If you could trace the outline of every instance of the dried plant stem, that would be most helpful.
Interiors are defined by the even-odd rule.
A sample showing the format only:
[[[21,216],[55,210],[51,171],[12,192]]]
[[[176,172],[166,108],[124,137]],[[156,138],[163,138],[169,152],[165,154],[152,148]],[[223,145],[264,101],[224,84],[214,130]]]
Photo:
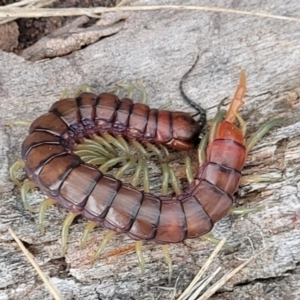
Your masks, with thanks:
[[[278,242],[276,242],[269,245],[262,250],[256,254],[252,256],[246,261],[240,265],[236,268],[232,270],[226,274],[218,281],[205,292],[198,300],[206,300],[208,299],[219,289],[232,277],[237,273],[243,268],[255,259],[260,255],[271,247],[275,245]]]
[[[225,244],[226,240],[224,237],[218,244],[217,246],[212,253],[198,273],[188,287],[181,295],[177,300],[181,300],[185,298],[188,294],[189,295],[195,285],[200,279],[208,268],[212,262],[215,257],[219,252],[223,246]]]
[[[44,282],[45,284],[48,288],[55,300],[62,300],[62,298],[57,291],[48,278],[43,272],[35,261],[32,255],[25,247],[21,241],[17,236],[14,231],[10,228],[8,230],[19,246],[25,255],[26,257],[35,269],[36,270],[38,274]]]
[[[12,8],[8,8],[5,6],[0,7],[0,18],[35,18],[42,17],[65,16],[69,16],[90,15],[116,11],[139,11],[162,10],[190,10],[212,12],[219,12],[232,14],[247,15],[266,18],[270,18],[300,23],[300,18],[289,17],[258,12],[244,11],[237,10],[224,8],[201,6],[172,5],[162,5],[160,6],[121,6],[109,8],[100,7],[86,8],[68,8],[64,9],[38,8],[34,7],[30,8],[20,8],[16,7]]]
[[[32,10],[34,6],[34,9],[44,7],[42,6],[47,6],[58,0],[24,0],[22,1],[16,2],[0,7],[0,9],[6,8],[5,9],[15,10],[17,6],[18,7],[23,7],[17,9],[23,9],[21,10],[31,7]],[[9,18],[11,17],[7,18],[3,18],[1,21],[0,19],[0,25],[3,24],[13,21],[19,17],[15,17]]]

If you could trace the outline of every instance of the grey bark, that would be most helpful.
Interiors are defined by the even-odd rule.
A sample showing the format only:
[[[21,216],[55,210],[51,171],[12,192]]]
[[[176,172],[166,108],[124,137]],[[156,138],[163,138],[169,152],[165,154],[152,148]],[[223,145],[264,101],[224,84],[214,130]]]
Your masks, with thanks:
[[[227,105],[234,92],[241,67],[246,70],[248,85],[244,106],[240,113],[247,122],[248,133],[252,133],[262,124],[268,120],[279,117],[285,118],[280,127],[271,131],[249,154],[244,174],[272,176],[273,182],[248,184],[241,187],[236,196],[237,203],[264,206],[264,210],[241,217],[227,216],[214,227],[213,234],[218,237],[226,237],[229,244],[237,247],[236,252],[229,254],[222,252],[214,262],[211,271],[221,265],[223,273],[235,267],[268,244],[277,241],[275,245],[230,280],[212,299],[300,299],[300,222],[300,162],[299,157],[300,133],[300,23],[260,17],[198,11],[174,10],[133,12],[124,22],[123,29],[116,34],[67,56],[31,63],[13,54],[0,53],[0,165],[0,231],[0,299],[52,299],[47,290],[8,232],[8,226],[12,227],[33,255],[43,270],[51,279],[65,299],[153,299],[171,299],[172,292],[159,287],[173,287],[178,276],[177,295],[181,293],[201,267],[213,249],[212,245],[199,239],[188,240],[181,244],[171,245],[170,249],[174,270],[171,285],[167,283],[167,268],[160,246],[150,242],[145,244],[146,273],[141,277],[135,254],[132,250],[133,241],[121,234],[115,237],[109,244],[103,257],[92,263],[90,259],[106,231],[98,227],[91,235],[86,250],[79,250],[79,242],[86,219],[79,219],[71,228],[66,257],[61,256],[59,239],[61,226],[66,213],[63,208],[56,206],[49,209],[46,220],[45,235],[40,234],[37,222],[38,205],[44,197],[38,190],[29,194],[30,203],[34,209],[33,215],[24,209],[19,191],[10,180],[8,170],[10,165],[20,157],[20,147],[27,133],[26,129],[13,126],[3,126],[7,122],[18,119],[32,121],[47,110],[64,89],[75,90],[80,84],[87,83],[96,92],[107,90],[116,82],[134,82],[138,79],[142,81],[148,91],[150,107],[158,107],[172,99],[171,110],[193,111],[181,99],[178,87],[180,79],[193,63],[197,54],[206,49],[184,86],[188,95],[207,109],[209,121],[213,117],[221,100],[225,98]],[[276,0],[271,3],[247,4],[234,1],[226,5],[224,1],[218,2],[219,6],[243,10],[264,12],[300,18],[300,5],[297,0],[289,1]],[[195,1],[185,1],[185,4],[200,5]],[[178,161],[172,163],[183,164],[183,157],[179,156]],[[201,5],[211,5],[211,1],[202,1]],[[136,1],[134,5],[143,5],[143,1]],[[123,251],[127,253],[119,255],[111,255]]]

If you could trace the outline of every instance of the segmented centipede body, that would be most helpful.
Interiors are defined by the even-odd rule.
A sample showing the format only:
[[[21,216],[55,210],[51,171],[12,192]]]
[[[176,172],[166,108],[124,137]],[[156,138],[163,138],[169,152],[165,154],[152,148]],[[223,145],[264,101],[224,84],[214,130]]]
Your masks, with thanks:
[[[193,148],[198,141],[198,137],[205,123],[200,124],[187,113],[181,112],[173,112],[165,110],[151,109],[146,105],[141,103],[135,103],[129,98],[118,99],[116,95],[108,93],[103,93],[98,96],[91,93],[83,93],[75,99],[63,99],[53,104],[48,113],[35,120],[30,129],[30,135],[34,132],[47,132],[52,135],[59,136],[64,142],[66,146],[78,141],[84,137],[90,137],[94,134],[102,134],[107,132],[116,136],[122,135],[128,139],[135,139],[144,143],[148,142],[158,144],[163,144],[169,147],[180,150],[188,150]]]
[[[191,148],[201,129],[187,114],[153,110],[142,104],[133,104],[130,99],[119,100],[112,94],[102,94],[98,96],[85,92],[75,99],[67,99],[56,102],[51,108],[49,113],[43,115],[31,124],[29,135],[22,144],[22,157],[25,162],[26,173],[46,194],[69,210],[80,214],[114,231],[125,233],[135,240],[154,240],[158,243],[177,243],[189,238],[200,236],[210,231],[215,223],[227,213],[233,202],[232,196],[238,187],[247,153],[261,136],[277,123],[267,124],[250,143],[245,144],[244,127],[240,130],[234,123],[237,116],[243,126],[238,112],[243,103],[242,98],[245,91],[245,74],[241,73],[240,83],[225,118],[222,111],[218,113],[214,128],[211,132],[207,149],[204,141],[199,149],[201,164],[197,175],[184,192],[177,196],[157,196],[144,192],[111,176],[104,174],[93,166],[85,163],[72,152],[72,145],[82,138],[108,131],[114,135],[124,135],[129,138],[149,142],[164,143],[182,151]]]

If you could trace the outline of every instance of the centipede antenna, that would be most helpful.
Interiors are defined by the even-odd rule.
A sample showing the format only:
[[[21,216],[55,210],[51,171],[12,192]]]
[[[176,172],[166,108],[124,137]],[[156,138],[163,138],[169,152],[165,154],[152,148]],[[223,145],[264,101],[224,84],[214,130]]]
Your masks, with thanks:
[[[197,55],[197,57],[193,65],[192,66],[186,73],[182,78],[179,84],[179,87],[181,95],[185,101],[187,103],[191,106],[196,110],[197,110],[197,114],[193,116],[195,116],[199,115],[199,119],[198,121],[201,128],[202,128],[205,126],[206,122],[206,110],[204,109],[199,105],[188,97],[185,93],[183,89],[183,82],[195,67],[199,59],[199,55]]]

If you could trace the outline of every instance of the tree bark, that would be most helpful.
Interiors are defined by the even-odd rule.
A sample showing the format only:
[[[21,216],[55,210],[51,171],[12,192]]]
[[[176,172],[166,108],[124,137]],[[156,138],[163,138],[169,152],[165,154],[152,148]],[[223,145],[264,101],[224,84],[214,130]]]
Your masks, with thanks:
[[[8,226],[12,227],[65,299],[167,299],[171,299],[173,290],[165,290],[160,287],[174,287],[177,278],[176,296],[180,295],[207,259],[214,247],[200,238],[169,246],[174,268],[171,284],[167,282],[168,272],[161,247],[152,242],[145,243],[144,250],[147,271],[141,276],[134,249],[134,242],[122,234],[114,236],[101,259],[92,262],[91,257],[106,232],[103,228],[98,228],[89,236],[87,249],[79,250],[79,242],[86,220],[80,218],[71,226],[66,257],[61,255],[59,238],[61,227],[66,211],[58,206],[50,208],[46,215],[45,234],[40,234],[37,222],[38,207],[44,196],[37,190],[29,194],[29,200],[34,210],[33,214],[24,209],[19,191],[12,183],[9,176],[9,166],[20,157],[20,148],[28,129],[3,124],[17,119],[32,121],[46,111],[57,100],[64,89],[74,91],[81,84],[86,83],[97,93],[107,90],[118,82],[135,82],[140,79],[148,91],[150,107],[157,107],[172,100],[170,110],[193,111],[181,98],[178,85],[182,77],[194,62],[196,55],[200,52],[200,60],[183,85],[189,97],[207,109],[208,120],[212,119],[221,100],[228,104],[237,86],[240,69],[245,69],[247,76],[247,92],[241,114],[247,123],[248,135],[268,120],[280,117],[284,120],[279,127],[271,131],[250,153],[243,174],[248,175],[268,175],[274,181],[242,185],[236,196],[237,203],[264,206],[264,210],[241,217],[227,216],[215,225],[213,233],[218,238],[226,237],[228,243],[237,249],[234,253],[222,252],[214,261],[211,272],[221,265],[223,274],[274,241],[278,242],[231,279],[211,299],[300,299],[300,183],[300,116],[300,23],[248,15],[186,10],[168,10],[133,12],[124,22],[122,30],[87,47],[66,56],[31,63],[16,55],[0,52],[0,131],[0,189],[1,193],[0,222],[1,237],[0,242],[0,299],[52,299],[47,289],[8,233]],[[296,0],[291,1],[275,0],[270,4],[262,2],[258,5],[244,2],[219,3],[219,7],[296,17],[300,18],[300,3]],[[178,161],[172,161],[173,166],[183,165],[184,154],[178,154]],[[185,1],[185,5],[198,5],[197,1]],[[144,1],[136,1],[131,5],[143,5]]]

